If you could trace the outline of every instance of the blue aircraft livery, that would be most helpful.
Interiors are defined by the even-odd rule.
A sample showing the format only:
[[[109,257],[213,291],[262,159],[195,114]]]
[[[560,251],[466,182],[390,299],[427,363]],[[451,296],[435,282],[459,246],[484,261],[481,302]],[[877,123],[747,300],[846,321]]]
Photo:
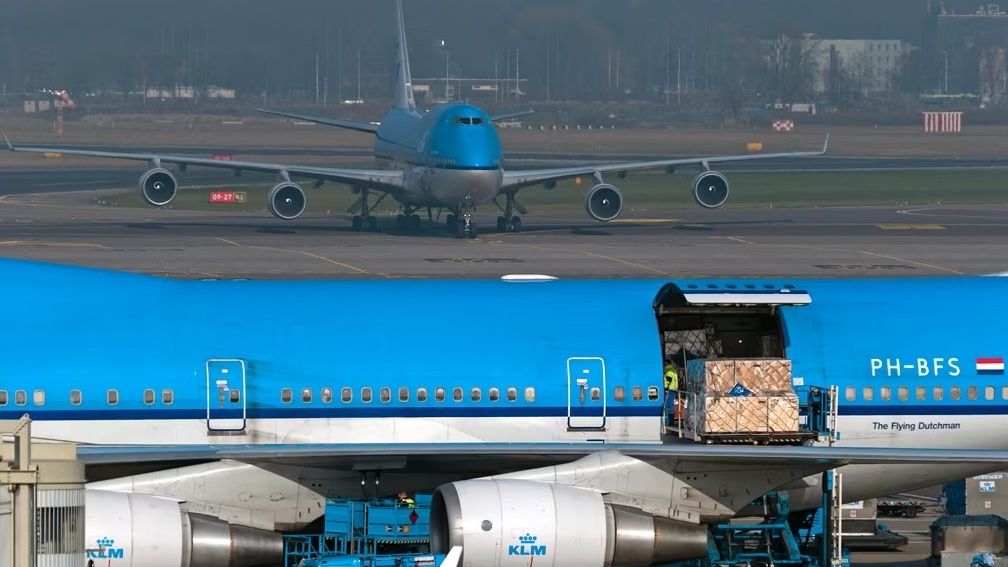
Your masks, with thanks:
[[[414,230],[420,227],[422,209],[430,223],[445,210],[446,228],[458,236],[476,236],[473,213],[478,205],[492,205],[500,210],[495,229],[500,232],[520,230],[525,209],[517,200],[517,193],[531,187],[554,188],[559,180],[590,176],[595,182],[584,194],[584,208],[589,217],[605,223],[618,217],[623,209],[623,195],[618,188],[604,180],[605,173],[622,178],[630,171],[663,168],[670,171],[679,166],[701,167],[692,183],[693,200],[702,208],[720,208],[729,198],[729,180],[710,166],[733,161],[824,155],[829,136],[820,151],[697,157],[571,166],[547,169],[519,170],[503,168],[501,142],[494,122],[532,112],[522,111],[493,115],[465,101],[445,102],[420,113],[415,103],[407,47],[402,0],[396,2],[396,55],[394,105],[381,121],[373,123],[261,109],[268,114],[359,131],[374,136],[374,155],[382,169],[358,169],[213,159],[188,156],[62,148],[14,146],[4,134],[7,148],[12,151],[45,152],[145,161],[149,168],[139,179],[139,191],[150,206],[167,206],[176,196],[179,184],[176,173],[166,168],[171,163],[184,172],[189,165],[273,174],[282,180],[268,191],[266,206],[273,215],[282,219],[295,219],[307,211],[307,190],[295,179],[311,181],[317,188],[327,181],[348,185],[361,196],[351,209],[353,230],[378,230],[378,220],[371,208],[387,196],[399,204],[396,229]]]

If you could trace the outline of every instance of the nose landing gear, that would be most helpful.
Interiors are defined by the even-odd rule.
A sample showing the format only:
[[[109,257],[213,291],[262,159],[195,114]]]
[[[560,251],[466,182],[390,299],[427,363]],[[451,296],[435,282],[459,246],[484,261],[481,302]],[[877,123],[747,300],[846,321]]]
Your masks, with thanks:
[[[477,234],[477,228],[473,214],[474,212],[472,205],[463,203],[450,214],[446,218],[447,229],[450,233],[454,233],[457,238],[475,238]]]

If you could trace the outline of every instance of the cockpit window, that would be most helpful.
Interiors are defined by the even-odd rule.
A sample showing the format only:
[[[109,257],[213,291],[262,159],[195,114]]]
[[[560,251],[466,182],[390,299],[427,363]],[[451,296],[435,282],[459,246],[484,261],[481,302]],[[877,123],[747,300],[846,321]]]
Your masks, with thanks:
[[[483,121],[481,117],[456,117],[456,124],[471,125],[477,125],[482,124]]]
[[[472,119],[472,123],[473,125],[477,125],[482,124],[482,118],[478,117],[473,117]]]

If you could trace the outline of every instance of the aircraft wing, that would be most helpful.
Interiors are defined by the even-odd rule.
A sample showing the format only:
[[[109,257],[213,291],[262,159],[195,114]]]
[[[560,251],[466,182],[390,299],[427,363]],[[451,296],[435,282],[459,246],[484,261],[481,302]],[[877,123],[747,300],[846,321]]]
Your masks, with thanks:
[[[164,164],[176,164],[186,166],[201,166],[228,169],[238,172],[247,171],[281,174],[296,177],[363,185],[384,191],[397,192],[403,188],[403,172],[395,170],[336,168],[227,160],[219,160],[189,156],[179,156],[144,153],[98,151],[69,148],[14,146],[4,133],[3,137],[9,151],[41,153],[56,153],[67,155],[146,161],[153,167],[158,167]]]
[[[811,151],[718,156],[682,158],[675,159],[584,165],[558,168],[526,170],[504,170],[500,193],[514,192],[524,187],[544,182],[589,175],[600,176],[605,173],[618,172],[625,172],[633,170],[668,168],[689,165],[700,165],[707,169],[710,164],[730,162],[786,158],[805,157],[824,155],[828,147],[829,135],[827,134],[820,150]]]
[[[375,123],[365,123],[352,121],[338,118],[326,117],[277,111],[266,109],[257,108],[257,112],[283,117],[290,118],[349,129],[371,133],[376,133],[378,129],[379,125]]]

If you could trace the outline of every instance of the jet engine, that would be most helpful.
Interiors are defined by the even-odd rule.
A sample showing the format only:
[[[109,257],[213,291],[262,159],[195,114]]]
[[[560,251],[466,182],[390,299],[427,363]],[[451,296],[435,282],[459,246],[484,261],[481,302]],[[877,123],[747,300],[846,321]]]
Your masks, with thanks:
[[[141,175],[139,182],[139,187],[144,198],[150,205],[157,206],[163,206],[169,204],[176,196],[178,184],[174,175],[168,170],[161,168],[154,168]]]
[[[729,185],[728,181],[724,175],[718,172],[710,170],[702,172],[695,177],[693,183],[693,195],[696,202],[699,206],[706,208],[717,208],[723,206],[729,198]]]
[[[217,518],[185,511],[176,500],[145,495],[88,489],[85,496],[85,556],[97,565],[114,559],[113,564],[128,567],[209,567],[213,566],[252,567],[279,565],[283,563],[283,544],[281,534],[271,531],[229,524]]]
[[[622,194],[618,188],[610,184],[605,183],[601,183],[594,186],[587,191],[585,195],[585,210],[590,217],[598,221],[606,222],[615,219],[622,211],[623,198]]]
[[[551,483],[521,480],[466,480],[443,485],[434,492],[431,511],[431,552],[446,553],[458,545],[463,549],[459,565],[497,565],[501,567],[526,567],[535,559],[555,567],[638,567],[704,557],[707,552],[707,532],[704,526],[653,516],[638,509],[608,504],[597,491]]]
[[[300,216],[305,211],[307,202],[306,194],[302,187],[297,184],[288,181],[279,183],[270,189],[267,198],[267,205],[270,211],[275,216],[287,220],[295,219]]]

